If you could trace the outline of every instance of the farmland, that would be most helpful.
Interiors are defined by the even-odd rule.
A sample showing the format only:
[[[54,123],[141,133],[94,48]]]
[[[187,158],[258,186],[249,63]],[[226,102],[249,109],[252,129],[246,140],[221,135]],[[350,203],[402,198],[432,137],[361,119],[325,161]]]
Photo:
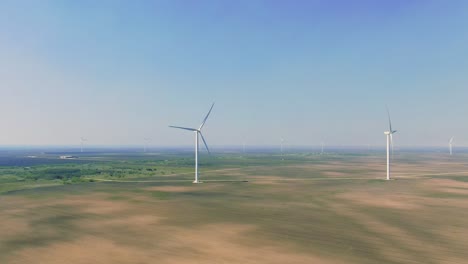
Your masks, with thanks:
[[[460,154],[452,157],[439,153],[399,153],[394,159],[394,180],[384,181],[385,158],[381,153],[329,153],[324,155],[304,152],[281,156],[273,153],[227,153],[201,157],[201,184],[193,185],[193,159],[190,152],[185,153],[88,153],[75,160],[58,160],[51,154],[20,162],[11,157],[0,168],[0,263],[156,263],[262,263],[464,263],[468,256],[465,250],[468,246],[468,169],[466,162],[468,155]]]

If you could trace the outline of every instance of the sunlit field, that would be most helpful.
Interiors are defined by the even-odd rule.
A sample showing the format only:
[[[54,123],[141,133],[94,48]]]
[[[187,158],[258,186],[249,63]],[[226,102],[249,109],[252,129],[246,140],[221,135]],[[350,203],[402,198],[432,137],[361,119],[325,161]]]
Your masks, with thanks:
[[[8,155],[4,154],[0,174],[0,263],[357,263],[465,263],[468,258],[468,181],[467,154],[458,154],[451,157],[444,153],[400,152],[395,154],[393,168],[393,180],[385,181],[385,157],[383,152],[337,153],[289,153],[282,155],[275,153],[239,153],[203,155],[200,162],[201,184],[193,184],[193,158],[190,152],[178,153],[86,153],[76,160],[57,160],[54,154],[47,154],[35,159],[18,158],[19,154],[5,162]]]

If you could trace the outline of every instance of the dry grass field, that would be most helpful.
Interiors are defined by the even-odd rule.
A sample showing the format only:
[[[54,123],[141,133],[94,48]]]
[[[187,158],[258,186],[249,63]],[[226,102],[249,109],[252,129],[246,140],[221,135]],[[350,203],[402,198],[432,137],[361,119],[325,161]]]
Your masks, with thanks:
[[[269,165],[247,166],[226,170],[202,169],[203,184],[195,185],[188,181],[160,181],[148,179],[144,182],[97,182],[44,187],[0,194],[0,263],[82,264],[87,263],[162,263],[361,263],[468,263],[468,156],[447,157],[442,154],[405,153],[395,156],[394,180],[384,181],[384,156],[353,156],[331,157],[295,164],[273,162]],[[220,178],[233,181],[214,181]]]

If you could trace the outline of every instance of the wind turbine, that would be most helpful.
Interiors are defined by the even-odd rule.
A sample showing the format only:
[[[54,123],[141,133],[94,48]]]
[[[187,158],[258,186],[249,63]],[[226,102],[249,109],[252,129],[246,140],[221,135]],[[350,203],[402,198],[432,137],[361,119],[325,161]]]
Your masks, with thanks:
[[[148,144],[151,140],[151,138],[145,138],[143,139],[144,141],[144,152],[148,151],[147,150],[147,146]]]
[[[81,145],[81,152],[83,152],[84,142],[88,140],[87,139],[83,137],[80,137]]]
[[[325,153],[324,152],[324,143],[322,140],[321,145],[321,154]]]
[[[280,148],[281,154],[283,157],[283,145],[284,141],[285,141],[283,137],[281,137],[280,140],[281,141]]]
[[[201,131],[214,106],[214,102],[209,111],[203,120],[201,124],[198,129],[194,128],[181,127],[177,126],[170,126],[168,127],[186,130],[190,131],[195,132],[195,179],[193,183],[200,183],[199,179],[198,178],[198,161],[199,141],[199,136],[201,136],[201,138],[209,154],[211,154]]]
[[[452,136],[449,141],[449,147],[450,155],[452,155],[452,146],[454,138],[453,136]]]
[[[387,146],[386,150],[387,156],[387,180],[390,180],[390,145],[392,149],[392,155],[393,153],[393,146],[392,135],[398,131],[392,129],[390,114],[388,109],[387,107],[387,112],[389,124],[389,131],[385,131],[384,133],[387,137]]]

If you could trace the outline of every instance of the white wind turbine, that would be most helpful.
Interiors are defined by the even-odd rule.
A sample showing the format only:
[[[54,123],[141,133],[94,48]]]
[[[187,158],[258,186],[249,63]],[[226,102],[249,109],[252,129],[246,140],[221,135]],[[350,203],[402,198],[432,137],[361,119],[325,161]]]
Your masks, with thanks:
[[[81,145],[81,152],[83,152],[84,145],[84,141],[85,142],[88,140],[86,138],[82,137],[80,137]]]
[[[170,126],[168,127],[192,131],[193,132],[195,132],[195,179],[193,183],[200,183],[199,179],[198,178],[198,161],[199,141],[199,137],[200,135],[206,148],[209,154],[210,153],[211,154],[201,131],[214,106],[214,102],[209,111],[203,120],[201,124],[198,129],[194,128],[181,127],[177,126]]]
[[[392,155],[393,153],[393,139],[392,135],[398,131],[392,129],[391,121],[389,111],[387,107],[387,111],[389,123],[389,131],[385,131],[384,133],[387,137],[387,146],[386,150],[387,156],[387,180],[390,180],[390,145],[392,149]]]
[[[283,145],[284,141],[285,141],[283,137],[281,137],[280,140],[281,142],[280,147],[281,155],[283,155]]]
[[[149,143],[151,140],[151,138],[145,138],[143,139],[144,141],[144,152],[148,151],[147,150],[147,147]]]
[[[452,155],[452,149],[454,137],[452,136],[449,141],[449,147],[450,155]]]

